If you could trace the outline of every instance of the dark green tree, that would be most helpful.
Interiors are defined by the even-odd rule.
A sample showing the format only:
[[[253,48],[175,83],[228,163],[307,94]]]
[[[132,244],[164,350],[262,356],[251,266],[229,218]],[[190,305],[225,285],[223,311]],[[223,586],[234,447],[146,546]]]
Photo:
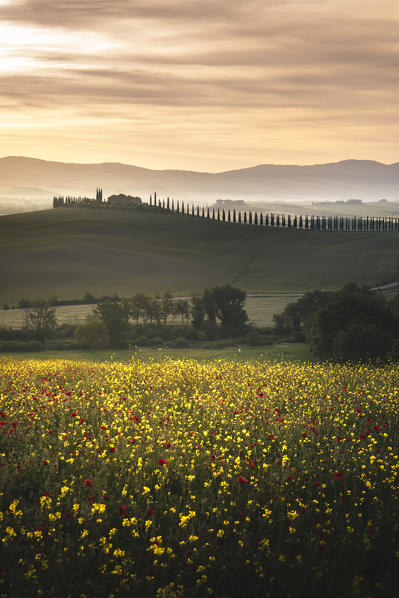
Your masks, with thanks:
[[[151,323],[155,320],[159,326],[161,318],[161,306],[160,299],[154,298],[156,299],[150,298],[146,306],[146,314],[145,319]]]
[[[216,315],[220,322],[222,327],[225,328],[238,329],[243,327],[248,320],[248,316],[245,308],[246,292],[229,284],[224,285],[219,287],[215,287],[211,289],[216,306]]]
[[[174,313],[174,307],[170,290],[165,290],[162,295],[160,301],[161,317],[163,321],[164,325],[166,325],[168,317]]]
[[[138,292],[130,299],[129,304],[129,311],[131,316],[136,320],[136,324],[138,325],[140,317],[146,320],[147,316],[147,307],[150,301],[150,297],[149,297],[143,293]]]
[[[216,323],[217,306],[215,297],[214,293],[214,289],[204,289],[202,296],[202,301],[206,316],[209,321],[213,323]]]
[[[128,320],[128,315],[123,306],[117,301],[110,299],[105,299],[107,300],[100,301],[93,312],[96,317],[97,318],[102,321],[108,334],[111,345],[118,345],[125,337],[129,329]]]
[[[186,300],[183,299],[175,301],[174,306],[174,310],[175,314],[181,317],[181,320],[183,326],[184,324],[184,320],[188,318],[189,314],[189,302]]]
[[[201,328],[204,322],[206,312],[202,296],[197,295],[193,294],[191,298],[191,308],[192,324],[194,328]]]
[[[27,322],[28,328],[32,330],[37,340],[43,342],[56,330],[57,322],[55,312],[55,308],[51,307],[49,303],[44,301],[39,301],[27,311]]]
[[[312,319],[309,338],[312,352],[318,359],[362,359],[383,357],[389,353],[394,337],[398,335],[399,328],[398,319],[391,310],[384,297],[380,294],[358,286],[354,284],[348,284],[340,291],[333,294],[328,304],[316,311]],[[351,341],[354,349],[349,350]],[[360,331],[368,331],[368,334]]]
[[[273,316],[275,328],[278,334],[283,334],[295,332],[308,327],[311,316],[319,309],[328,303],[332,297],[332,293],[316,290],[307,293],[295,302],[291,303],[286,306],[281,314],[277,314]]]

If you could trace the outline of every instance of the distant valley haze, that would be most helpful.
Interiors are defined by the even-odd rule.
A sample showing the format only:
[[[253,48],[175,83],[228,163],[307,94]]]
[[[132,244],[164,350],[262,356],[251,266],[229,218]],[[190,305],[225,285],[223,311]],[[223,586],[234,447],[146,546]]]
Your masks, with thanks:
[[[303,202],[357,199],[399,201],[399,101],[398,53],[399,5],[396,0],[245,0],[67,0],[0,0],[0,156],[0,212],[49,208],[53,194],[94,195],[96,187],[103,187],[105,197],[114,193],[138,194],[145,202],[155,190],[159,196],[210,204],[219,199],[241,199],[251,202]]]
[[[140,196],[146,202],[155,190],[159,198],[166,197],[207,204],[213,203],[218,199],[243,199],[250,202],[309,202],[314,201],[360,199],[364,201],[377,201],[383,198],[392,201],[399,201],[399,162],[389,165],[369,160],[344,160],[336,163],[309,165],[283,165],[265,164],[252,167],[215,173],[177,170],[156,170],[118,163],[79,164],[48,161],[31,158],[9,156],[0,159],[0,214],[33,209],[43,209],[51,206],[53,195],[80,195],[94,197],[96,187],[103,187],[105,197],[114,193],[128,193]]]

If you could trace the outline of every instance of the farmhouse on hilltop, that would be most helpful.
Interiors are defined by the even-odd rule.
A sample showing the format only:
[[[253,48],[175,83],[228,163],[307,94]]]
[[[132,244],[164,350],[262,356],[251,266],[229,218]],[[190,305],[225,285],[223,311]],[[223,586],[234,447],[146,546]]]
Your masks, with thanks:
[[[119,194],[113,194],[107,198],[107,203],[112,206],[123,207],[136,207],[142,205],[142,201],[140,197],[127,195],[121,193]]]
[[[74,197],[66,196],[68,197],[59,196],[53,198],[53,208],[73,206],[94,207],[100,206],[105,207],[137,207],[142,205],[142,201],[140,197],[122,194],[115,194],[108,197],[106,201],[103,201],[103,192],[101,188],[96,188],[96,198],[78,197]]]

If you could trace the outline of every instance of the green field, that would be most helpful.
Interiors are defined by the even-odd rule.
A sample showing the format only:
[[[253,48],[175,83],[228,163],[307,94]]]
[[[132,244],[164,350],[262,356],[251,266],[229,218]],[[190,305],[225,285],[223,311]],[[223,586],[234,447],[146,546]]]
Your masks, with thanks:
[[[266,360],[290,360],[307,361],[311,359],[311,355],[308,346],[302,343],[290,344],[278,344],[261,347],[240,347],[210,348],[195,347],[178,349],[164,348],[160,349],[154,348],[139,348],[132,350],[118,350],[64,351],[49,351],[38,352],[3,354],[4,357],[9,357],[13,359],[33,359],[37,360],[49,359],[88,360],[96,362],[107,361],[121,361],[126,362],[136,358],[159,361],[165,358],[178,359],[197,359],[203,361],[218,359],[246,360],[260,357]]]
[[[398,235],[394,233],[347,233],[287,230],[209,221],[186,216],[138,211],[71,208],[60,209],[4,216],[0,218],[0,302],[15,303],[20,297],[47,298],[53,294],[61,298],[78,298],[88,291],[98,295],[116,292],[126,297],[138,291],[155,294],[169,287],[175,295],[186,295],[204,288],[229,282],[250,292],[302,292],[316,288],[335,289],[350,281],[370,285],[397,280],[399,271],[399,252]]]

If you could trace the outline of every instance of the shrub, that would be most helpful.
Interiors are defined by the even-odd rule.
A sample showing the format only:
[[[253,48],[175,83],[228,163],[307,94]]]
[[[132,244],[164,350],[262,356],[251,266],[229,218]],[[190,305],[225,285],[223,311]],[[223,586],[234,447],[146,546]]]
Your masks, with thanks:
[[[147,336],[139,336],[131,342],[131,345],[144,346],[148,345],[149,340]]]
[[[186,337],[182,336],[179,337],[174,340],[174,344],[177,348],[181,348],[189,346],[189,343]]]
[[[148,345],[151,346],[162,346],[164,345],[164,341],[159,335],[158,337],[154,337],[149,340]]]
[[[28,352],[41,351],[44,349],[44,345],[40,341],[36,340],[32,340],[28,341],[4,341],[0,342],[0,352],[21,352],[25,351]]]
[[[76,327],[74,335],[75,339],[79,345],[92,348],[98,348],[107,346],[109,343],[109,338],[107,330],[103,322],[92,316],[88,316],[84,322]]]
[[[263,336],[257,331],[251,331],[247,333],[246,338],[246,343],[250,346],[258,346],[262,344]]]

